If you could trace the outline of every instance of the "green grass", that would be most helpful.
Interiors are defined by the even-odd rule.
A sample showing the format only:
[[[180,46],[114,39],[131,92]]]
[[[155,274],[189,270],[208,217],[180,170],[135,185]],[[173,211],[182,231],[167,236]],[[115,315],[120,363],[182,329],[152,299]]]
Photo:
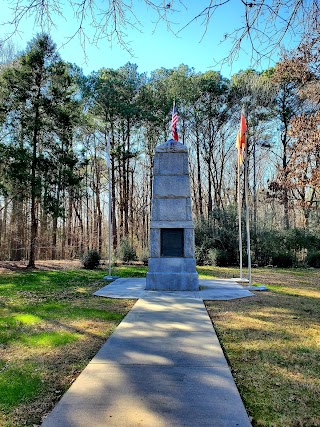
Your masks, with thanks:
[[[4,412],[7,412],[15,408],[22,403],[27,403],[44,392],[44,387],[41,378],[41,374],[36,371],[35,365],[26,363],[21,366],[10,366],[6,365],[1,367],[0,378],[0,405]]]
[[[40,424],[43,415],[50,410],[63,393],[82,370],[132,306],[134,301],[92,297],[93,292],[107,284],[101,280],[108,272],[104,270],[41,271],[23,271],[0,275],[0,426],[11,427],[31,426]],[[215,327],[241,394],[254,426],[273,427],[320,427],[320,308],[320,274],[319,270],[295,269],[253,269],[254,284],[268,285],[269,292],[256,292],[255,297],[229,301],[207,302],[207,308]],[[205,266],[197,268],[200,278],[230,278],[239,276],[238,269]],[[148,267],[134,266],[114,267],[111,274],[123,277],[144,277]]]
[[[27,270],[0,275],[0,426],[15,427],[25,425],[30,426],[41,423],[41,419],[52,407],[61,394],[66,390],[112,332],[132,306],[134,301],[99,298],[92,296],[95,291],[106,285],[106,282],[101,280],[106,274],[104,270],[46,271],[30,271]],[[145,270],[125,267],[123,276],[130,276],[131,271],[136,276],[145,274]],[[118,276],[122,273],[118,267]]]
[[[112,270],[112,274],[116,276],[120,276],[124,278],[127,277],[145,277],[148,270],[148,266],[122,266],[120,267],[114,267]]]
[[[64,332],[59,332],[55,331],[53,332],[45,332],[33,334],[27,335],[29,336],[24,335],[21,340],[25,345],[33,347],[38,347],[49,348],[63,346],[81,339],[81,335],[76,333]]]

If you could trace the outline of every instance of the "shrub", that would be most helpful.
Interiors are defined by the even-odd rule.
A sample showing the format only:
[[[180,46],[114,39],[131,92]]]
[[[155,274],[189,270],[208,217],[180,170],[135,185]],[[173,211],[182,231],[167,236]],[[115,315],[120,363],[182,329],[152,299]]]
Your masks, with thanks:
[[[216,252],[216,265],[219,266],[224,267],[233,265],[237,265],[238,263],[237,257],[235,257],[233,252],[229,250],[222,249],[218,249]]]
[[[94,269],[99,266],[100,260],[101,258],[99,252],[95,249],[94,249],[86,251],[81,258],[81,262],[84,268],[87,269]]]
[[[208,257],[209,265],[214,266],[216,266],[217,265],[218,251],[217,249],[209,249],[208,253]]]
[[[149,251],[145,250],[141,253],[141,254],[139,258],[139,259],[143,264],[143,265],[147,266],[148,265],[149,257]]]
[[[255,230],[251,228],[251,244],[252,264],[263,266],[271,264],[281,267],[291,267],[300,263],[304,263],[306,253],[320,253],[320,236],[313,232],[303,229],[295,228],[287,230],[272,229],[258,224]],[[195,254],[198,265],[204,265],[208,264],[222,266],[233,265],[237,265],[239,261],[238,237],[238,228],[237,211],[236,206],[228,206],[224,209],[215,208],[210,213],[209,218],[198,218],[195,222]],[[243,221],[243,265],[245,266],[247,262],[246,249],[246,240],[244,218]],[[317,264],[316,255],[309,256],[307,262],[312,266]]]
[[[286,234],[286,238],[287,246],[291,248],[292,250],[296,251],[300,251],[306,249],[314,252],[314,251],[319,249],[319,239],[316,235],[309,231],[304,229],[294,228],[288,231],[284,231]]]
[[[124,262],[128,262],[136,260],[137,256],[136,257],[136,252],[132,245],[129,243],[128,239],[123,239],[120,244],[119,248],[118,253],[119,258]]]
[[[207,245],[202,245],[200,246],[196,246],[195,249],[195,254],[196,264],[200,266],[207,265],[209,264],[209,249],[205,246]]]
[[[209,219],[199,218],[195,224],[195,256],[198,265],[218,265],[223,266],[236,264],[238,256],[237,224],[235,220],[236,216],[236,211],[234,207],[229,206],[224,210],[216,208],[210,213]]]
[[[296,260],[294,255],[292,253],[288,252],[282,252],[284,253],[279,253],[272,255],[272,262],[274,266],[285,268],[289,268],[293,266]]]
[[[314,251],[316,252],[312,252],[308,253],[307,257],[306,258],[306,262],[309,267],[320,268],[320,252],[318,251]]]

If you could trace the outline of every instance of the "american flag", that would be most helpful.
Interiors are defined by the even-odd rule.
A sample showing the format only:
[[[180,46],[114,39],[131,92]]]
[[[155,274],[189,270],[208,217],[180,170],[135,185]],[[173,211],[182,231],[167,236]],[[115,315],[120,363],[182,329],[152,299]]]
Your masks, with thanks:
[[[172,119],[172,135],[173,139],[177,141],[179,140],[178,133],[177,129],[178,117],[176,109],[175,102],[173,106]]]

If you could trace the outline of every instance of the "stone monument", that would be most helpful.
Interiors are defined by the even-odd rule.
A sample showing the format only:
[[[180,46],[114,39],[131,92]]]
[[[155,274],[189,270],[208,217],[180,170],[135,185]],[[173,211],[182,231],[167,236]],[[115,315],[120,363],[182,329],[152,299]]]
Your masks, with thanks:
[[[150,249],[149,268],[146,279],[146,290],[192,291],[199,290],[198,277],[194,253],[194,228],[192,218],[188,164],[188,150],[186,146],[172,139],[157,147],[155,151],[154,164],[153,196],[152,200],[150,230]]]

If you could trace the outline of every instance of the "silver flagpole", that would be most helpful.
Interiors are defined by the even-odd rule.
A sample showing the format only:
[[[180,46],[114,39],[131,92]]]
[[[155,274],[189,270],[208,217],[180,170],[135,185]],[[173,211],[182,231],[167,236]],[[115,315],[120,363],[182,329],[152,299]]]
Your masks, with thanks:
[[[108,232],[108,248],[109,268],[109,277],[111,277],[111,226],[111,213],[112,215],[111,207],[112,209],[111,202],[112,202],[111,197],[111,183],[110,162],[110,134],[108,137],[108,148],[107,146],[108,154],[108,158],[107,156],[108,162],[108,196],[109,201],[108,212],[108,223],[109,227]]]
[[[238,206],[238,218],[239,238],[239,253],[240,273],[240,278],[242,281],[243,277],[243,271],[242,250],[242,230],[241,211],[241,207],[240,186],[240,157],[239,152],[240,148],[239,147],[238,154],[238,187],[237,192]]]
[[[252,284],[251,271],[251,262],[250,241],[250,234],[249,215],[249,211],[248,190],[248,145],[246,140],[245,159],[245,193],[246,215],[246,224],[247,240],[247,244],[248,266],[248,274],[249,286],[253,285]]]
[[[107,144],[106,155],[106,159],[108,174],[108,204],[109,202],[108,211],[108,276],[103,277],[106,280],[113,280],[117,278],[119,277],[117,276],[112,276],[111,273],[112,268],[111,263],[111,239],[112,229],[111,225],[112,207],[111,181],[111,174],[110,167],[111,169],[110,148],[110,132],[108,135]]]

